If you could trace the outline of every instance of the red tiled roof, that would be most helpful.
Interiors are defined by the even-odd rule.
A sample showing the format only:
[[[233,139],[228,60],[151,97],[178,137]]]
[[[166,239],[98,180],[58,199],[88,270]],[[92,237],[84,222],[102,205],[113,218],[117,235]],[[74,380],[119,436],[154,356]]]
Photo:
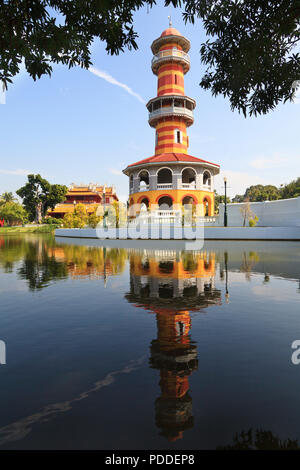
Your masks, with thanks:
[[[152,163],[173,162],[186,162],[205,163],[213,165],[217,167],[220,167],[220,165],[211,162],[195,157],[186,154],[176,153],[163,153],[161,154],[155,155],[132,164],[128,165],[127,169],[128,168],[135,166]]]

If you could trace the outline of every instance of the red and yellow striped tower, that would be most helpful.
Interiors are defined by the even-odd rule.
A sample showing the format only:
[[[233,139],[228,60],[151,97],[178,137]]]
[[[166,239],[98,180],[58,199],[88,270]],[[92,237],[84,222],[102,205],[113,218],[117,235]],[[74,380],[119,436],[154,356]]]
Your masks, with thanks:
[[[158,78],[157,97],[148,102],[147,107],[150,113],[149,125],[156,128],[156,134],[155,155],[172,152],[187,154],[188,144],[187,129],[193,122],[193,113],[188,111],[193,111],[196,105],[195,101],[185,95],[184,84],[184,76],[188,71],[190,67],[190,62],[188,54],[190,47],[190,42],[179,33],[175,28],[169,27],[162,34],[159,38],[154,41],[151,47],[154,56],[152,60],[152,71]],[[155,114],[156,109],[162,109],[163,113]],[[175,108],[183,108],[180,110],[175,110]],[[169,110],[170,104],[173,110]]]
[[[151,67],[154,74],[158,77],[157,96],[149,101],[146,106],[149,112],[149,125],[155,129],[155,152],[153,156],[128,165],[124,172],[130,178],[129,189],[130,196],[129,203],[135,209],[129,213],[133,217],[139,213],[144,205],[150,212],[155,211],[161,216],[173,214],[177,211],[181,213],[183,206],[187,204],[192,204],[196,206],[196,214],[200,216],[214,216],[214,176],[220,172],[220,165],[192,156],[188,154],[189,143],[186,129],[194,123],[195,100],[185,95],[184,77],[190,68],[190,60],[188,54],[190,47],[190,41],[183,36],[171,25],[151,44],[153,55]]]

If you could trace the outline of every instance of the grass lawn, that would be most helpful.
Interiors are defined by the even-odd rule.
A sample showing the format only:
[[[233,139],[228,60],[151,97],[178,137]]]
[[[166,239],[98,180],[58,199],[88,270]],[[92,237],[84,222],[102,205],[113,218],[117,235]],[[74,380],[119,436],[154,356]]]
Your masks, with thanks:
[[[53,233],[56,227],[52,225],[42,225],[40,226],[22,226],[4,227],[0,227],[0,235],[3,234],[9,234],[28,233]]]

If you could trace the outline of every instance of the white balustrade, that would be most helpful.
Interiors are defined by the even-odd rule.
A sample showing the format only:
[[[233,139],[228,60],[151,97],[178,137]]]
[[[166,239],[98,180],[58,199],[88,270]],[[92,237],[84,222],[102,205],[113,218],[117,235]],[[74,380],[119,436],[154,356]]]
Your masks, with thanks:
[[[187,72],[190,66],[190,58],[188,54],[183,51],[179,50],[180,49],[172,48],[174,49],[170,49],[164,50],[159,52],[153,56],[151,64],[154,69],[159,65],[159,63],[163,62],[167,60],[173,60],[183,62]]]
[[[170,106],[168,107],[163,107],[155,110],[149,113],[149,121],[150,121],[154,118],[160,116],[171,115],[175,115],[179,116],[188,117],[193,120],[194,119],[194,115],[192,110],[190,110],[185,107]]]
[[[157,184],[157,189],[172,189],[172,183],[159,183],[161,184]]]
[[[182,183],[181,185],[183,189],[196,189],[196,183],[194,182],[192,183]]]

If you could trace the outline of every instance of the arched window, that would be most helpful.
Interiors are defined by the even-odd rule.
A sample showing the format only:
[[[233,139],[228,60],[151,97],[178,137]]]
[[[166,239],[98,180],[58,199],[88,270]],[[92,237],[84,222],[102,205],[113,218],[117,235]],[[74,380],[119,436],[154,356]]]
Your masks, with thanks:
[[[211,185],[211,176],[209,172],[207,171],[205,171],[203,175],[203,184],[209,186]]]
[[[196,171],[191,168],[185,168],[182,172],[182,182],[184,185],[188,185],[196,187]]]
[[[147,191],[149,188],[149,174],[147,170],[141,170],[138,176],[139,178],[139,190],[142,191]]]
[[[172,173],[170,169],[166,168],[162,168],[162,169],[158,171],[157,176],[157,183],[160,184],[168,184],[172,183]]]
[[[182,199],[182,203],[183,207],[185,205],[196,204],[196,202],[192,196],[186,196]]]
[[[203,201],[204,209],[204,216],[209,216],[209,203],[208,199],[205,198]]]
[[[143,198],[140,202],[141,206],[140,207],[140,211],[142,212],[146,212],[148,210],[149,206],[149,202],[148,198]]]
[[[171,197],[167,196],[163,196],[158,200],[159,210],[172,210],[173,208],[173,201]]]

